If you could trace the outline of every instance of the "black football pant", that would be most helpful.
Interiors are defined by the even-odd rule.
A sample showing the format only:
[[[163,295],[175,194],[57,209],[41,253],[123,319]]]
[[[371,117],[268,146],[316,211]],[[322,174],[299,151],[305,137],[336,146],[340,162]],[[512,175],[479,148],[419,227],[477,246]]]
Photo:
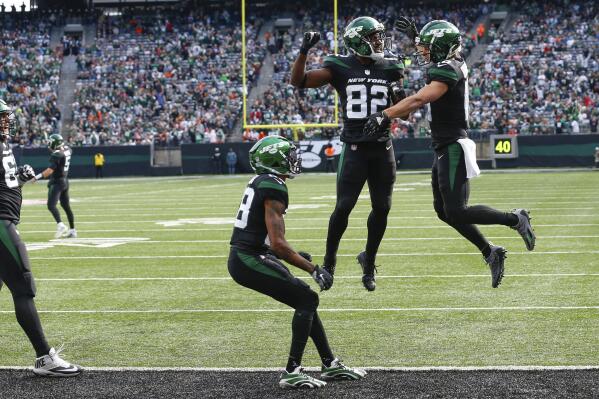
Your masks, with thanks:
[[[352,144],[344,142],[339,161],[337,173],[337,196],[336,205],[329,222],[324,265],[336,265],[336,256],[341,238],[347,228],[349,216],[357,201],[364,184],[368,182],[372,209],[369,215],[367,223],[368,233],[366,247],[366,255],[368,264],[374,264],[377,252],[387,226],[387,217],[391,207],[393,189],[396,176],[396,165],[392,141],[382,143],[376,142]]]
[[[69,189],[68,181],[61,181],[54,183],[49,183],[48,188],[48,195],[47,206],[57,223],[61,223],[61,216],[56,205],[60,199],[60,204],[67,216],[70,228],[74,230],[74,216],[70,206]]]
[[[251,254],[235,248],[231,248],[228,263],[228,270],[234,281],[241,285],[271,297],[276,300],[289,306],[295,310],[292,322],[292,342],[289,357],[300,365],[308,337],[312,339],[323,361],[334,359],[323,326],[318,316],[317,309],[319,302],[319,296],[307,283],[293,276],[288,269],[275,257],[271,255],[261,255]]]
[[[470,190],[463,150],[460,144],[456,142],[437,150],[436,149],[432,170],[432,184],[434,208],[439,218],[451,226],[472,243],[482,252],[489,243],[475,224],[490,225],[499,225],[512,226],[516,224],[518,220],[514,214],[499,211],[484,205],[468,206]]]
[[[35,350],[37,357],[47,354],[50,349],[44,335],[34,301],[36,290],[34,280],[30,268],[26,248],[19,235],[13,222],[5,220],[0,220],[0,289],[4,283],[13,296],[16,318],[20,325],[27,335]]]

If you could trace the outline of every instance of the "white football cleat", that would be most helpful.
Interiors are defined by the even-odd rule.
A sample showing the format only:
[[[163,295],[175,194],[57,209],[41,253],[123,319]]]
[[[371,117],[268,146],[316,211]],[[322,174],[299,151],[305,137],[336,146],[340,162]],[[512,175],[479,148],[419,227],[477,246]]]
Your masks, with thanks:
[[[64,223],[61,222],[57,224],[57,230],[55,234],[55,238],[57,239],[60,238],[68,232],[68,228],[67,227]]]
[[[60,347],[58,351],[53,348],[51,348],[48,354],[41,357],[37,358],[34,366],[33,373],[39,376],[50,377],[73,377],[78,375],[82,372],[82,368],[79,366],[71,364],[60,357],[59,354],[62,349]]]
[[[70,229],[67,234],[66,237],[67,238],[77,238],[77,233],[76,229]]]

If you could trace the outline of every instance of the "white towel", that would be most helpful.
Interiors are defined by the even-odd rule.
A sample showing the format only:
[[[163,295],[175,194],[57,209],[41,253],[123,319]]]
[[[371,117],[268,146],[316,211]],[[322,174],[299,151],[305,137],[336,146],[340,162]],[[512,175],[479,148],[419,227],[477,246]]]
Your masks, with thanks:
[[[476,161],[476,145],[474,141],[468,138],[458,139],[458,142],[462,147],[464,153],[465,163],[467,171],[467,177],[468,179],[479,176],[481,173]]]

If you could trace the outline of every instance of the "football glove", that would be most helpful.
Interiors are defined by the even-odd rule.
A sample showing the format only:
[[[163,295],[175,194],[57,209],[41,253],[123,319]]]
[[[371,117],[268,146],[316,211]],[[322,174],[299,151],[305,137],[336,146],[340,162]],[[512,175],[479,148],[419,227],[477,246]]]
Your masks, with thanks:
[[[26,164],[27,165],[20,166],[17,170],[18,179],[24,184],[26,182],[31,180],[35,178],[35,173],[33,169],[30,165]]]
[[[391,119],[382,111],[371,115],[366,122],[363,129],[364,134],[368,136],[373,136],[378,138],[383,137],[387,137],[389,128],[391,123]]]
[[[327,290],[332,287],[333,282],[333,278],[330,273],[326,270],[316,265],[314,270],[311,275],[315,281],[319,286],[321,290]]]
[[[395,23],[395,27],[401,32],[405,34],[413,43],[417,35],[418,35],[418,31],[414,20],[408,18],[404,16],[400,16]]]
[[[311,48],[317,44],[317,43],[320,39],[320,33],[318,32],[305,32],[303,38],[302,44],[300,48],[300,53],[306,55]]]
[[[389,87],[389,96],[393,104],[395,104],[407,97],[405,91],[399,82],[392,82]]]
[[[310,262],[312,262],[312,258],[311,254],[308,253],[303,251],[298,251],[298,254],[305,259]]]

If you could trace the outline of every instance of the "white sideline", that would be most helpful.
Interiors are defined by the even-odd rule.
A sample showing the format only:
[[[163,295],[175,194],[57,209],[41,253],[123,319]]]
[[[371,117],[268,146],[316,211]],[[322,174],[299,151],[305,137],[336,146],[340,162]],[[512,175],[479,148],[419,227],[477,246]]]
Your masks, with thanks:
[[[319,308],[318,312],[329,312],[333,313],[350,312],[442,312],[489,311],[519,311],[542,310],[553,311],[576,310],[599,310],[599,306],[508,306],[504,307],[425,307],[403,308]],[[176,314],[221,313],[288,313],[293,311],[293,309],[287,308],[274,308],[268,309],[263,309],[159,309],[135,310],[38,310],[38,313],[57,314]],[[14,310],[0,310],[0,314],[14,314]]]
[[[595,370],[599,369],[599,365],[524,365],[520,366],[514,365],[493,365],[489,366],[431,366],[409,367],[390,367],[378,366],[360,367],[368,371],[391,371],[412,372],[435,371],[545,371],[580,370]],[[88,367],[84,367],[84,371],[97,371],[120,372],[126,371],[147,372],[176,371],[220,372],[280,372],[283,367],[250,367],[246,368],[192,367]],[[0,366],[0,370],[27,371],[33,370],[31,367],[17,366]],[[305,371],[315,372],[319,372],[321,367],[304,367]]]
[[[35,281],[212,281],[216,280],[223,281],[232,281],[232,277],[92,277],[88,278],[36,278]],[[451,278],[488,278],[489,274],[435,275],[377,275],[377,279],[413,279],[436,278],[446,279]],[[599,276],[599,273],[533,273],[529,274],[510,274],[506,276],[512,278],[515,277],[594,277]],[[346,280],[361,279],[361,275],[357,276],[335,276],[335,279],[339,280],[341,279]],[[300,276],[296,277],[300,279],[311,280],[313,277]]]
[[[187,259],[229,258],[227,253],[222,255],[162,255],[140,256],[77,256],[55,257],[30,257],[31,260],[54,260],[77,259],[81,260],[90,259]],[[471,255],[482,256],[477,252],[440,252],[436,253],[379,253],[376,257],[401,256],[407,257],[412,256],[438,256]],[[548,251],[542,252],[538,251],[526,252],[509,252],[510,255],[545,255],[568,254],[599,254],[599,250],[592,250],[590,251]],[[355,257],[357,254],[338,254],[337,257]],[[325,256],[323,254],[312,254],[312,256],[319,257]]]

